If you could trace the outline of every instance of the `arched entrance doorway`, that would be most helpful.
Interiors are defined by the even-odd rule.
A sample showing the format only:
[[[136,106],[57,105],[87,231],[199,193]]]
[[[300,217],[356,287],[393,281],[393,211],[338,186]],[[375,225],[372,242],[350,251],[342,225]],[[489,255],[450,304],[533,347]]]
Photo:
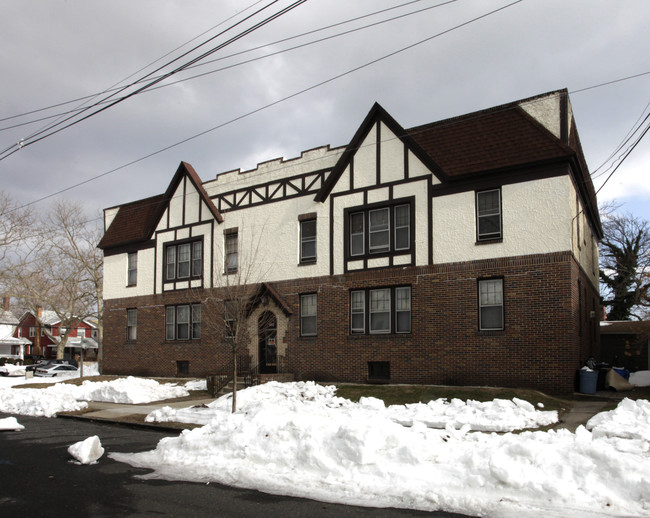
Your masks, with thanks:
[[[260,373],[277,373],[277,321],[275,315],[269,311],[265,311],[258,317],[258,341],[259,351]]]

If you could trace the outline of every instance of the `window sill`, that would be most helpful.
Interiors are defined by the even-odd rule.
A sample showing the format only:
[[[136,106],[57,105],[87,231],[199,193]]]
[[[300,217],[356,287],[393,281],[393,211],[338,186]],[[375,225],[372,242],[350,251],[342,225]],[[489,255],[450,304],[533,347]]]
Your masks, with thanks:
[[[317,263],[318,262],[314,259],[315,260],[307,260],[299,262],[297,266],[307,266],[316,265]]]
[[[482,240],[477,240],[475,243],[476,246],[485,245],[489,244],[502,243],[503,242],[503,238],[501,237],[499,238],[488,239]]]
[[[505,334],[505,329],[495,329],[493,330],[481,330],[477,331],[478,336],[500,336]]]

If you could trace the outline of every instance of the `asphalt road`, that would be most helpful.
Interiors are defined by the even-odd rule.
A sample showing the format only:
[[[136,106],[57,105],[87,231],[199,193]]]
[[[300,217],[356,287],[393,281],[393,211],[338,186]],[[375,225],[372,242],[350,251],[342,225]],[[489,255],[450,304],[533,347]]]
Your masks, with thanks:
[[[70,419],[17,416],[19,423],[26,427],[20,432],[0,431],[0,514],[3,518],[16,517],[105,517],[128,516],[221,517],[303,517],[307,518],[334,517],[358,517],[391,518],[419,516],[436,517],[460,517],[461,515],[441,512],[429,513],[405,510],[354,507],[289,497],[269,495],[257,491],[232,488],[215,484],[204,484],[137,479],[136,475],[148,472],[110,459],[106,454],[112,452],[135,452],[153,449],[161,438],[178,434],[129,427],[121,425],[88,422]],[[67,451],[68,446],[93,435],[98,435],[106,452],[96,465],[77,465]],[[9,416],[0,412],[0,419]]]

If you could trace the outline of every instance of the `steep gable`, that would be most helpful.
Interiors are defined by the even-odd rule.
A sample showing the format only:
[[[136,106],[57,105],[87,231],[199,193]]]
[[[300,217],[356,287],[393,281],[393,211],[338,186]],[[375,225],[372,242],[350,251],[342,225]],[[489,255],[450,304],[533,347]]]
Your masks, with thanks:
[[[199,214],[206,214],[221,224],[223,218],[203,188],[201,180],[192,166],[186,162],[181,162],[173,178],[164,194],[120,206],[114,218],[97,247],[105,249],[133,244],[149,240],[163,217],[169,214],[170,207],[180,204],[180,211],[185,216],[185,193],[196,198],[196,205],[199,209]],[[182,189],[181,195],[178,188]]]
[[[446,179],[442,170],[429,154],[425,152],[383,107],[375,103],[360,126],[336,164],[327,180],[314,198],[317,202],[324,202],[345,173],[350,167],[355,156],[375,153],[380,154],[379,146],[394,146],[396,140],[409,152],[426,166],[428,170],[436,176],[438,181]],[[393,135],[388,136],[382,134],[373,135],[378,129],[383,127]],[[378,147],[372,146],[365,143],[369,140],[376,141]],[[376,167],[379,167],[381,156],[377,156]]]

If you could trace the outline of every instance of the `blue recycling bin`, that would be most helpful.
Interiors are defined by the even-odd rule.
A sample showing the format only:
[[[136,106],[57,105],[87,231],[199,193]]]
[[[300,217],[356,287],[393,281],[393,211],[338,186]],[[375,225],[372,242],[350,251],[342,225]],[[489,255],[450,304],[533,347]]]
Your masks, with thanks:
[[[579,372],[579,392],[585,394],[595,394],[597,389],[598,371],[581,369]]]

